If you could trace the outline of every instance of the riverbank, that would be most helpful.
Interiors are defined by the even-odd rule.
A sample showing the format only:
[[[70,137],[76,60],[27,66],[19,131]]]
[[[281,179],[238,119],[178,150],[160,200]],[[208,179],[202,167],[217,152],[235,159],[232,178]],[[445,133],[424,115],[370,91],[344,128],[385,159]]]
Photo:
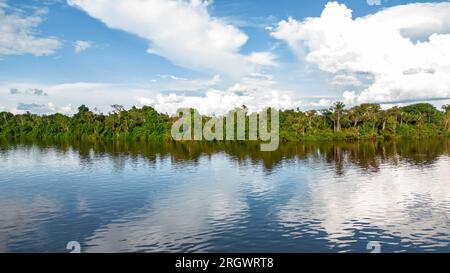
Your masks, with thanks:
[[[364,104],[347,109],[343,103],[337,103],[332,107],[328,109],[304,111],[294,110],[279,111],[279,130],[280,142],[350,140],[350,141],[370,139],[420,139],[446,137],[450,136],[450,105],[444,106],[442,112],[430,104],[425,103],[415,104],[403,107],[395,107],[382,111],[380,104]],[[7,112],[0,112],[0,137],[12,139],[21,138],[35,139],[98,140],[168,141],[172,141],[171,128],[178,118],[167,114],[161,113],[150,107],[125,109],[121,106],[113,105],[113,111],[107,114],[96,113],[83,105],[78,108],[78,112],[72,116],[68,116],[60,114],[44,115],[39,115],[28,113],[15,115]],[[249,114],[246,106],[232,111],[241,111],[245,114],[246,122],[246,136],[249,135]],[[202,123],[207,123],[212,117],[203,116]],[[227,125],[224,120],[224,130]],[[197,111],[190,109],[193,113]]]

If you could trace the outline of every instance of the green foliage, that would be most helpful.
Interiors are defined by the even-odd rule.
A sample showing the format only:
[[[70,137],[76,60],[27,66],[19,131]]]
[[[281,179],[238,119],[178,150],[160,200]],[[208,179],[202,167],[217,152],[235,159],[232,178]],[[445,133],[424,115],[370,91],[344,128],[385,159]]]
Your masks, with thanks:
[[[442,106],[444,111],[440,111],[430,104],[423,103],[411,105],[404,107],[394,107],[387,110],[382,110],[379,104],[364,104],[347,109],[343,103],[337,102],[331,108],[318,111],[314,110],[303,112],[299,110],[288,110],[280,112],[280,139],[284,142],[295,142],[303,140],[348,140],[371,139],[424,138],[450,136],[450,105]],[[147,142],[154,141],[167,141],[171,139],[171,127],[175,119],[160,113],[151,107],[133,108],[126,110],[122,105],[112,105],[113,111],[106,115],[92,111],[83,105],[78,108],[78,112],[71,117],[60,114],[47,115],[41,116],[28,113],[16,115],[6,112],[0,112],[0,137],[9,138],[51,139],[102,140],[130,140]],[[211,118],[205,117],[203,123]],[[243,105],[244,110],[248,109]]]
[[[380,104],[364,104],[347,109],[343,103],[337,102],[330,109],[326,109],[319,111],[311,111],[305,112],[288,110],[280,113],[280,123],[281,129],[280,136],[284,141],[303,140],[348,140],[371,139],[419,138],[426,138],[448,136],[450,135],[450,105],[443,106],[444,113],[440,111],[430,104],[424,103],[415,104],[404,107],[393,107],[387,110],[382,110]]]
[[[59,114],[45,116],[32,115],[28,113],[23,115],[13,115],[10,113],[0,113],[0,137],[13,138],[24,138],[47,139],[53,138],[64,139],[95,140],[99,139],[112,140],[123,140],[127,139],[145,141],[154,141],[165,140],[170,137],[171,119],[166,115],[157,113],[153,108],[147,107],[140,109],[134,107],[128,111],[118,105],[113,106],[114,111],[106,116],[102,114],[96,114],[83,105],[78,108],[78,112],[72,117]]]

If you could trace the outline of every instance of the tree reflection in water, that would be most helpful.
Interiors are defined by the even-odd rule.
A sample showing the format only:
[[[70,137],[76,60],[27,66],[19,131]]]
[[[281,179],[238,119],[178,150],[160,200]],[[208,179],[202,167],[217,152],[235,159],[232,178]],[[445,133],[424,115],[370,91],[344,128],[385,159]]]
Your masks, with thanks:
[[[192,142],[154,143],[126,142],[97,142],[69,141],[65,142],[43,141],[14,141],[0,140],[0,154],[15,146],[22,146],[35,145],[44,150],[48,148],[55,148],[64,153],[73,149],[79,154],[81,161],[88,165],[95,157],[108,156],[113,158],[119,169],[126,158],[135,159],[142,156],[150,163],[155,163],[158,157],[163,158],[170,157],[173,164],[198,164],[200,157],[208,158],[217,153],[224,153],[239,164],[250,164],[258,165],[262,164],[267,172],[271,172],[286,160],[325,160],[327,164],[334,167],[337,175],[344,175],[347,163],[366,171],[377,172],[383,163],[388,163],[395,166],[401,161],[416,165],[425,165],[432,164],[442,155],[450,156],[450,140],[444,139],[409,139],[409,140],[387,141],[333,142],[314,142],[292,143],[280,145],[279,150],[272,152],[261,152],[259,144],[250,142],[238,143]]]

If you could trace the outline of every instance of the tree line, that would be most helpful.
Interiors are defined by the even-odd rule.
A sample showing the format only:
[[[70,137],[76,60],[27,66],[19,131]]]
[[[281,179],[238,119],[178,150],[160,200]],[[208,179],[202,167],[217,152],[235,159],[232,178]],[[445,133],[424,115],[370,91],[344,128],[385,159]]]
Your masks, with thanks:
[[[284,111],[281,117],[281,137],[285,140],[310,139],[371,139],[380,138],[384,139],[403,138],[423,138],[449,136],[450,128],[450,105],[443,105],[441,111],[429,103],[422,103],[414,104],[403,107],[396,106],[385,110],[382,109],[380,104],[363,104],[346,109],[344,102],[336,102],[333,106],[328,109],[306,111],[292,110]]]
[[[421,138],[443,137],[450,136],[450,105],[446,105],[440,110],[428,103],[413,104],[405,107],[393,107],[384,111],[379,104],[363,104],[348,108],[341,102],[336,102],[331,108],[318,110],[300,111],[300,109],[280,111],[280,139],[284,142],[292,142],[306,140],[347,140],[370,139]],[[113,105],[111,112],[107,114],[97,113],[83,105],[78,108],[78,112],[72,116],[63,115],[58,113],[50,115],[39,115],[28,113],[15,115],[8,112],[0,112],[0,138],[54,139],[105,140],[165,141],[171,141],[171,125],[178,119],[163,113],[159,113],[151,107],[145,106],[141,108],[133,107],[127,111],[122,105]],[[245,104],[239,109],[247,111]],[[212,117],[204,117],[204,123]]]

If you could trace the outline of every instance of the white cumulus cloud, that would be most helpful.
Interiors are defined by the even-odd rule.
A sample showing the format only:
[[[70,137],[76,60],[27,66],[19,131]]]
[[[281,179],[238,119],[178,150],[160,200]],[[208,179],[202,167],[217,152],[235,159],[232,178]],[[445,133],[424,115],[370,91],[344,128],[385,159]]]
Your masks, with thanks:
[[[178,109],[190,107],[198,109],[201,114],[213,114],[222,115],[235,108],[245,104],[252,113],[267,107],[274,107],[280,109],[288,109],[300,107],[302,102],[294,99],[295,95],[292,91],[282,89],[277,87],[275,81],[268,75],[254,74],[243,78],[240,83],[231,85],[217,86],[221,77],[217,75],[212,78],[189,80],[171,80],[160,82],[150,82],[146,84],[126,84],[108,83],[80,82],[57,84],[16,83],[0,83],[0,108],[15,113],[22,113],[28,111],[41,114],[50,114],[56,112],[71,114],[76,112],[78,106],[84,104],[92,109],[96,108],[98,112],[109,113],[112,104],[120,104],[127,108],[148,105],[163,113],[175,114]],[[23,90],[45,90],[45,96],[27,96],[15,94]]]
[[[53,37],[40,37],[36,32],[36,27],[40,25],[43,19],[42,16],[42,11],[30,16],[23,15],[23,12],[18,12],[18,9],[10,9],[6,2],[0,5],[0,55],[20,55],[29,54],[39,56],[52,55],[61,45],[60,41]]]
[[[388,8],[374,14],[358,18],[353,18],[352,11],[344,5],[336,2],[328,2],[320,17],[308,18],[302,21],[291,18],[281,21],[271,34],[277,39],[285,41],[298,57],[326,72],[333,74],[337,83],[347,80],[357,83],[357,79],[352,79],[338,75],[369,75],[373,79],[367,88],[351,90],[343,94],[348,103],[377,102],[388,102],[450,98],[450,2],[434,3],[422,3],[402,5]]]
[[[212,17],[209,13],[207,7],[210,1],[196,0],[181,1],[176,0],[68,0],[68,4],[84,11],[93,17],[101,21],[111,28],[129,32],[148,40],[150,44],[148,52],[164,57],[178,65],[192,69],[217,73],[238,77],[252,72],[259,63],[272,64],[272,58],[266,55],[246,56],[239,53],[240,49],[248,40],[248,36],[237,28],[219,18]]]
[[[185,108],[196,108],[201,114],[214,115],[223,115],[236,108],[245,105],[250,112],[257,112],[269,107],[273,107],[279,109],[290,109],[302,106],[302,102],[298,100],[293,99],[293,95],[290,91],[277,89],[276,82],[272,80],[270,76],[255,73],[251,75],[243,78],[241,82],[224,89],[208,88],[204,94],[200,95],[178,95],[174,93],[160,94],[155,97],[142,96],[137,98],[141,105],[148,105],[153,107],[157,110],[164,113],[174,114],[178,109]]]

